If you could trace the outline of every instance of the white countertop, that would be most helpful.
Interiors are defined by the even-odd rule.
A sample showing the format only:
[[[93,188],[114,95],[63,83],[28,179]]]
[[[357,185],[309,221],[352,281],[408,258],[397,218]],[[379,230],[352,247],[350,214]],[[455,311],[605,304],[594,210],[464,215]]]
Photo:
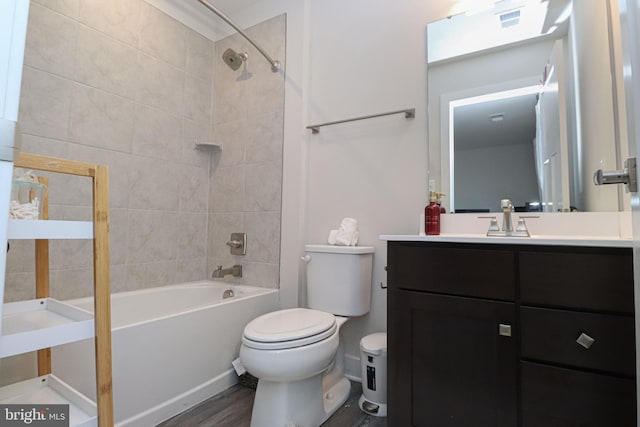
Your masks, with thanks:
[[[485,235],[473,234],[446,234],[444,233],[436,236],[430,235],[380,235],[379,239],[387,241],[437,242],[464,243],[499,244],[530,245],[575,246],[615,247],[628,248],[633,247],[633,240],[629,238],[624,238],[601,236],[566,236],[556,235],[521,237],[489,237]]]

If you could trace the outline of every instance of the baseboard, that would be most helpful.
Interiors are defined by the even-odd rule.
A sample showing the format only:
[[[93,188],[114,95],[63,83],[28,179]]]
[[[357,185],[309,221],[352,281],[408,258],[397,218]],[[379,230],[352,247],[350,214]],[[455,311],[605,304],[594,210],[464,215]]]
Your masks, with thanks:
[[[349,380],[357,382],[361,382],[362,371],[360,357],[358,356],[350,355],[346,354],[344,357],[345,363],[345,375]]]
[[[190,390],[160,404],[120,422],[115,423],[117,427],[146,427],[158,424],[180,413],[225,390],[234,385],[238,382],[236,373],[233,368],[210,380]]]

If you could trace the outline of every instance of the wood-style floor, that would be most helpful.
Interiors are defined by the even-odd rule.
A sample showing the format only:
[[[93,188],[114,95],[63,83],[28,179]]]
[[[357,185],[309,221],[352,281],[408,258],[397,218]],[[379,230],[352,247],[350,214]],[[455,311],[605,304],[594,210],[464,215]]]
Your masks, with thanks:
[[[238,384],[223,392],[180,414],[158,425],[158,427],[249,427],[254,395],[254,390]],[[352,383],[350,397],[340,409],[328,420],[321,427],[387,427],[386,418],[376,417],[363,413],[358,407],[358,400],[362,392],[361,383]]]

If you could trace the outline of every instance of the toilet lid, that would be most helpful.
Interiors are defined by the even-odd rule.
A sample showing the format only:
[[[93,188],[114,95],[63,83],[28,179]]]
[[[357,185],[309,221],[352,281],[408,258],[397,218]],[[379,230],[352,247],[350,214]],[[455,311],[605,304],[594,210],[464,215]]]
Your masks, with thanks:
[[[294,308],[267,313],[253,320],[245,327],[242,340],[249,347],[261,349],[282,349],[308,345],[322,340],[332,335],[337,328],[334,314],[315,310],[300,308]]]

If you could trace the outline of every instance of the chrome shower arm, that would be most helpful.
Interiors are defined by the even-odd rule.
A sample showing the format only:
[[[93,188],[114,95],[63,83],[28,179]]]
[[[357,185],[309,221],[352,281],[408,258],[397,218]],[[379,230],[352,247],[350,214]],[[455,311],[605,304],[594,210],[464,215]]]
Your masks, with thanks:
[[[222,12],[206,0],[198,0],[199,2],[219,17],[234,29],[240,34],[256,48],[267,60],[271,65],[271,69],[274,73],[279,71],[281,66],[280,62],[278,60],[274,60],[255,42],[239,27],[227,16]]]

